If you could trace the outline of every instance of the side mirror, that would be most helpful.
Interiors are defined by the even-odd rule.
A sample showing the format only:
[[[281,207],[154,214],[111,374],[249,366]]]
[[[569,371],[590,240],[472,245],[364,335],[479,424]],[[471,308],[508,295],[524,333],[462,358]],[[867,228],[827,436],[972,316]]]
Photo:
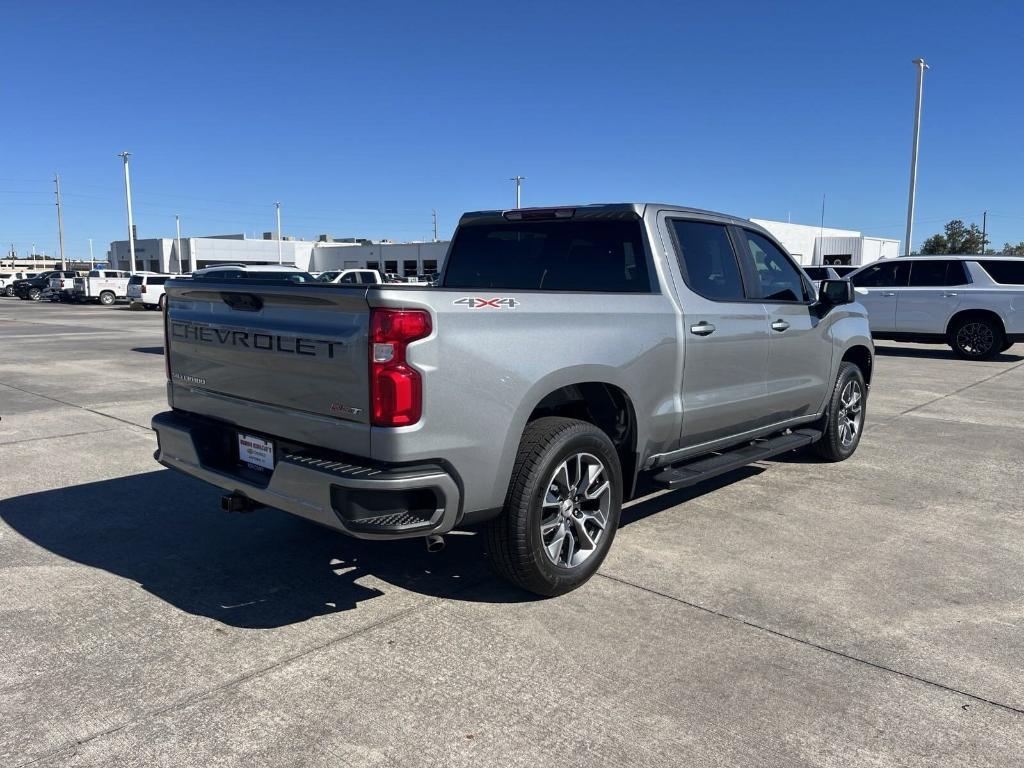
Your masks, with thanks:
[[[819,303],[829,307],[853,303],[855,300],[853,284],[848,280],[842,279],[827,279],[820,282],[818,293],[818,299]]]

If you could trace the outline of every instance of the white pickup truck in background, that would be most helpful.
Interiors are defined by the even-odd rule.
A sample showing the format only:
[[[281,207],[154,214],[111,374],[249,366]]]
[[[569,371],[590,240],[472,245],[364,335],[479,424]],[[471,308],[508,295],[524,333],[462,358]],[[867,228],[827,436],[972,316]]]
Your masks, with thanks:
[[[97,302],[108,306],[114,304],[116,300],[128,298],[128,284],[131,276],[127,271],[113,270],[91,270],[86,277],[75,277],[72,298],[76,301],[84,301]]]

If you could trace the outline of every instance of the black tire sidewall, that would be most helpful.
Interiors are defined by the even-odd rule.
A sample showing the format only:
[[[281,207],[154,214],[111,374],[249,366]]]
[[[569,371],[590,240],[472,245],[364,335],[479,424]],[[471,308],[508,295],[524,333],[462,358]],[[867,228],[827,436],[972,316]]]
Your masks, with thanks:
[[[109,306],[115,303],[115,297],[108,292],[102,292],[99,297],[99,303],[105,306]]]
[[[818,450],[819,454],[833,461],[842,461],[853,455],[858,447],[866,424],[868,391],[860,367],[845,361],[840,367],[825,416],[823,433]],[[860,384],[862,395],[862,415],[860,428],[852,445],[848,448],[843,446],[839,434],[838,414],[841,408],[841,395],[843,390],[851,380],[855,380]]]
[[[1005,342],[1003,334],[998,325],[988,318],[975,316],[962,319],[951,329],[948,341],[956,355],[966,360],[989,360],[1002,352],[1002,347]],[[958,342],[958,336],[961,329],[966,325],[972,323],[983,323],[991,330],[993,338],[992,346],[986,353],[978,355],[969,353],[962,349]]]

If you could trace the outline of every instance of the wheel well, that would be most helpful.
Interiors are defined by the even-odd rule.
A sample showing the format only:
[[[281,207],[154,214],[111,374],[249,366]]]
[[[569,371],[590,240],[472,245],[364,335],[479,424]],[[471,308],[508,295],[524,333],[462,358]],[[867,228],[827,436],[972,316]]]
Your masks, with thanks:
[[[946,329],[947,336],[950,334],[957,323],[969,317],[984,318],[993,321],[1000,332],[1005,335],[1005,327],[1001,317],[996,313],[992,311],[979,309],[969,309],[960,311],[955,314],[951,317]]]
[[[613,385],[600,382],[587,382],[561,387],[544,397],[529,416],[528,423],[545,416],[558,416],[577,419],[593,424],[606,433],[614,445],[619,456],[624,484],[624,496],[628,499],[632,494],[637,470],[636,449],[636,416],[631,400],[623,390]]]
[[[866,346],[858,345],[847,350],[843,356],[842,361],[847,361],[857,365],[860,369],[866,383],[870,385],[873,363],[872,356],[870,351]]]

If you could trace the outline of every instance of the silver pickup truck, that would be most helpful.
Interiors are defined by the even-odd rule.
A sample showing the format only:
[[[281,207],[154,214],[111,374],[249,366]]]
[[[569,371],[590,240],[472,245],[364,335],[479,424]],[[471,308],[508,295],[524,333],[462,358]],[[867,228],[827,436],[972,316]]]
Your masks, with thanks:
[[[661,204],[618,204],[470,213],[462,216],[437,287],[329,284],[275,280],[272,272],[236,280],[198,277],[168,280],[165,319],[169,410],[154,417],[160,463],[226,489],[221,505],[229,511],[274,506],[358,538],[390,539],[420,536],[435,544],[453,528],[483,525],[488,556],[499,573],[526,589],[542,595],[562,594],[589,579],[605,557],[617,529],[622,501],[634,495],[641,473],[662,488],[682,488],[770,456],[807,447],[825,460],[840,461],[854,453],[863,429],[874,355],[867,319],[847,280],[824,280],[817,290],[770,233],[744,219]]]

